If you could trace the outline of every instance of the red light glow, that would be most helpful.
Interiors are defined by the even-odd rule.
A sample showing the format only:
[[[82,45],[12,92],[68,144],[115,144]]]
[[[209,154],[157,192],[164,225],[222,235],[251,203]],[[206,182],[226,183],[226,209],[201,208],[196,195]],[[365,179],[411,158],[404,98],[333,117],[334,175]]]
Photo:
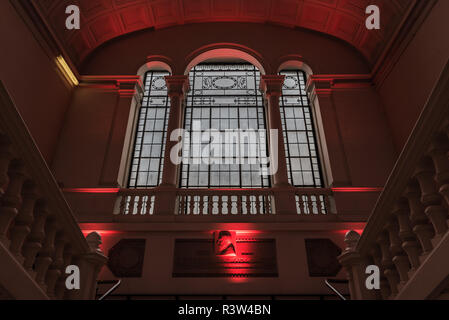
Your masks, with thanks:
[[[118,193],[120,189],[118,188],[69,188],[65,189],[62,189],[63,192],[68,193],[82,193],[101,194],[113,194]]]
[[[367,193],[382,192],[383,188],[379,187],[349,187],[345,188],[332,188],[332,191],[338,193]]]

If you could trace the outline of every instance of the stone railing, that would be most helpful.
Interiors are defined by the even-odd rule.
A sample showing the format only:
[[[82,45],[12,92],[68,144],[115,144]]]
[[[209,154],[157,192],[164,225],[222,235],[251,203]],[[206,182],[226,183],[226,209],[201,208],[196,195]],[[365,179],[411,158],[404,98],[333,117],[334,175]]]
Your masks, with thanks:
[[[296,201],[296,205],[297,213],[301,215],[324,215],[334,213],[332,207],[332,196],[333,194],[331,189],[317,188],[312,188],[308,189],[296,189],[295,193]]]
[[[1,82],[0,83],[0,254],[0,284],[14,299],[92,299],[94,296],[97,274],[106,261],[106,257],[102,255],[98,248],[101,240],[98,234],[92,232],[86,241],[66,201],[22,119]],[[78,265],[81,276],[81,290],[67,291],[65,283],[66,275],[65,271],[67,265]]]
[[[173,189],[171,192],[176,195],[176,203],[174,215],[181,216],[188,216],[192,215],[201,216],[213,216],[218,217],[235,216],[248,217],[252,216],[275,215],[276,211],[274,204],[276,196],[272,188],[262,189]],[[291,215],[311,216],[316,215],[324,215],[333,213],[332,204],[332,190],[321,188],[289,188],[286,192],[292,192],[294,201],[290,204],[284,204],[284,206],[289,206]],[[158,215],[155,209],[155,204],[160,193],[165,191],[158,188],[152,189],[121,189],[118,194],[118,207],[115,213],[121,216],[151,216]]]
[[[273,214],[272,201],[272,194],[270,189],[238,189],[232,190],[196,189],[180,189],[178,192],[178,215],[264,215]]]
[[[438,84],[423,111],[377,203],[361,237],[352,231],[347,234],[346,240],[348,247],[340,257],[340,261],[347,271],[350,284],[352,299],[425,299],[438,297],[438,288],[448,288],[449,264],[449,234],[448,230],[449,206],[449,67],[447,66]],[[376,265],[381,269],[380,290],[367,290],[365,282],[367,276],[365,267],[369,265]]]
[[[157,193],[156,189],[121,189],[118,194],[120,200],[118,209],[115,214],[120,215],[129,216],[136,215],[145,216],[154,214],[155,202],[156,193]]]

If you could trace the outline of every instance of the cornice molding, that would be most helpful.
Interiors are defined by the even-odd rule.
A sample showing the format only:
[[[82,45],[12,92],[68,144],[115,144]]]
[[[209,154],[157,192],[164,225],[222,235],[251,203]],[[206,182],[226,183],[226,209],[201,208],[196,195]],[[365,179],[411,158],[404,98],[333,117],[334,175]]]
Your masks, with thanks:
[[[316,94],[321,95],[329,95],[336,91],[340,91],[356,90],[366,88],[373,87],[373,79],[371,74],[336,74],[334,75],[311,75],[307,80],[306,89],[308,93],[312,95],[312,96]]]
[[[80,76],[80,83],[79,87],[84,88],[88,88],[100,90],[107,92],[116,92],[122,96],[135,96],[136,94],[141,95],[143,94],[143,86],[142,81],[140,76],[126,76],[122,75],[118,76],[111,76],[108,75],[104,76]]]

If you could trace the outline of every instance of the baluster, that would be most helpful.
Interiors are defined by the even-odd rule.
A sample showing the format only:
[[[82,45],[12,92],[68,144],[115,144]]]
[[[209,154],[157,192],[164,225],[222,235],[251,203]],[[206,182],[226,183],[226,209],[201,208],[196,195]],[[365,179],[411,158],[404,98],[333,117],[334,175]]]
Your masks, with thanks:
[[[54,298],[56,297],[56,285],[59,278],[65,270],[62,270],[64,263],[64,249],[66,245],[67,240],[62,232],[57,234],[56,241],[55,250],[52,263],[50,266],[46,276],[47,293],[49,297]]]
[[[270,196],[269,194],[265,194],[263,197],[264,207],[264,213],[268,215],[268,214],[272,213],[270,211],[270,205],[269,200]]]
[[[449,150],[449,146],[448,137],[444,135],[440,135],[435,139],[431,145],[430,154],[434,163],[436,173],[435,178],[436,182],[440,185],[439,192],[443,197],[447,205],[449,205],[449,156],[448,152]],[[447,210],[444,214],[447,220]]]
[[[189,198],[189,214],[193,215],[194,214],[195,204],[195,197],[192,195],[190,195]]]
[[[34,212],[34,219],[31,231],[23,247],[22,253],[25,259],[24,267],[27,271],[31,272],[36,259],[36,256],[41,249],[42,248],[42,244],[45,238],[45,226],[47,218],[49,214],[46,204],[39,200],[36,204]]]
[[[200,215],[203,215],[204,213],[204,195],[200,195],[199,198],[199,209],[198,211]]]
[[[72,249],[71,245],[67,242],[64,247],[63,252],[63,265],[61,270],[62,270],[61,274],[56,283],[55,290],[55,295],[57,299],[62,299],[64,298],[64,294],[66,290],[66,286],[65,282],[67,277],[67,275],[65,272],[66,268],[71,264],[73,255]]]
[[[449,146],[448,137],[444,135],[441,135],[434,140],[431,146],[431,155],[436,171],[435,181],[441,186],[439,192],[444,198],[448,206],[449,204],[449,150]]]
[[[55,239],[58,229],[58,225],[54,219],[50,217],[47,221],[45,228],[46,238],[45,236],[44,244],[36,259],[35,264],[36,278],[36,282],[43,287],[46,287],[45,281],[47,272],[49,267],[53,261],[53,256],[55,252]]]
[[[121,215],[125,215],[126,213],[126,202],[127,196],[124,194],[121,195],[120,205],[119,214]]]
[[[34,210],[36,202],[38,198],[38,194],[35,186],[33,182],[28,181],[24,185],[22,196],[23,198],[23,202],[15,221],[13,228],[11,230],[11,240],[10,251],[17,259],[22,260],[21,251],[26,238],[31,231],[31,227],[34,219]]]
[[[390,244],[390,250],[393,256],[392,260],[398,272],[400,277],[401,283],[404,283],[408,281],[408,273],[410,269],[409,260],[405,255],[402,249],[402,244],[401,240],[399,236],[399,227],[397,221],[394,219],[397,217],[392,217],[390,221],[387,222],[386,228],[388,232]]]
[[[392,296],[395,296],[398,292],[398,287],[399,279],[398,274],[392,260],[391,255],[389,248],[389,241],[387,236],[383,231],[378,237],[377,242],[381,250],[382,255],[381,264],[384,269],[384,274],[388,281],[390,289]]]
[[[144,195],[146,196],[142,196],[142,210],[141,214],[144,215],[149,215],[151,203],[151,195]]]
[[[239,195],[235,195],[233,196],[232,197],[231,206],[232,206],[231,208],[231,212],[232,214],[237,215],[239,214],[238,210],[238,206],[237,202],[238,202]]]
[[[156,197],[157,196],[153,195],[151,197],[151,207],[150,214],[153,215],[154,215],[155,205],[155,201]]]
[[[411,227],[411,223],[409,217],[410,212],[407,204],[406,200],[402,198],[396,205],[393,210],[393,214],[397,217],[399,224],[399,237],[402,241],[402,249],[406,252],[413,272],[418,268],[420,264],[419,257],[420,254],[419,245],[415,238],[413,231]]]
[[[383,266],[382,267],[381,257],[381,253],[378,245],[374,245],[370,250],[369,253],[376,266],[378,266],[381,272],[380,281],[380,290],[382,298],[382,299],[386,300],[390,297],[391,293],[389,282],[387,280],[384,275],[385,274],[385,270]]]
[[[245,200],[246,210],[246,214],[250,215],[251,213],[251,201],[250,197],[251,197],[248,193],[245,198],[246,202]]]
[[[317,214],[322,214],[324,213],[323,206],[323,199],[321,195],[317,194],[314,196],[316,197],[317,205]]]
[[[143,194],[141,194],[135,197],[138,197],[137,204],[137,210],[136,215],[141,215],[143,214],[142,211],[144,204],[144,198]]]
[[[242,202],[243,195],[238,195],[237,198],[237,212],[239,215],[243,214],[243,200]]]
[[[219,196],[215,195],[212,196],[213,200],[213,210],[214,214],[220,214],[219,207],[219,202],[218,204],[219,198]]]
[[[180,215],[184,215],[185,213],[185,195],[181,193],[180,193],[178,197],[179,199],[179,210],[178,214]]]
[[[433,161],[435,169],[435,180],[441,185],[449,182],[449,159],[448,155],[449,147],[448,138],[442,135],[434,139],[431,145],[430,150],[430,155]]]
[[[8,246],[7,233],[12,222],[15,217],[18,213],[22,200],[21,196],[22,190],[23,185],[26,178],[24,171],[24,166],[22,162],[17,160],[11,162],[8,173],[9,177],[9,183],[3,196],[1,200],[0,215],[0,240]]]
[[[11,149],[11,145],[6,136],[2,135],[0,135],[0,198],[5,193],[7,186],[9,182],[8,170],[10,163],[10,162],[13,157],[12,151]]]
[[[213,197],[212,195],[208,195],[207,197],[208,205],[207,214],[212,215],[213,215],[214,208],[214,204]]]
[[[224,196],[223,195],[219,195],[218,198],[218,202],[219,214],[223,215],[224,213],[224,204],[225,206],[223,199]]]
[[[433,225],[436,235],[443,236],[448,229],[447,222],[446,223],[447,214],[446,210],[441,205],[442,199],[438,191],[434,180],[435,174],[433,168],[433,163],[429,162],[429,159],[425,159],[418,168],[416,174],[417,179],[421,188],[421,201],[425,207],[425,213]]]
[[[424,212],[424,207],[420,200],[420,191],[419,186],[416,181],[412,181],[407,187],[405,194],[405,196],[408,200],[409,206],[411,212],[410,217],[411,222],[413,226],[413,231],[416,235],[419,241],[424,255],[426,255],[431,252],[433,248],[431,240],[434,236],[434,232],[433,228]]]
[[[256,214],[262,214],[262,210],[260,209],[262,208],[261,204],[260,195],[255,195],[256,202],[255,206]]]
[[[297,194],[297,196],[296,194],[298,206],[299,212],[297,213],[301,214],[304,214],[305,212],[305,205],[303,197],[301,194]]]
[[[130,195],[130,199],[129,204],[128,214],[133,215],[135,215],[135,207],[136,195]]]
[[[325,194],[324,196],[323,194],[324,206],[324,214],[331,213],[330,196]]]
[[[309,194],[307,196],[307,208],[308,214],[313,214],[313,203],[312,196],[313,195]]]

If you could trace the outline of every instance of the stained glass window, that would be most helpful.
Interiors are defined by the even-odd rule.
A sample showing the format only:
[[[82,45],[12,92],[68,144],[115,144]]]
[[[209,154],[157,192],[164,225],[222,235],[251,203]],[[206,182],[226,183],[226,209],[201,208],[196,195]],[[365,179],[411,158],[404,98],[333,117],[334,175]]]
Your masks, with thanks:
[[[161,71],[146,72],[144,84],[144,95],[139,113],[134,149],[129,180],[128,188],[145,188],[158,186],[161,183],[164,158],[166,134],[167,129],[170,105],[170,101],[167,94],[167,88],[165,78],[170,73]]]
[[[285,81],[283,87],[283,93],[280,105],[281,107],[281,115],[286,153],[286,157],[290,183],[296,187],[323,187],[323,182],[318,152],[314,125],[312,113],[306,91],[305,72],[298,70],[286,70],[279,73],[285,76]]]
[[[265,117],[263,98],[259,90],[260,76],[259,70],[251,64],[200,64],[193,68],[189,75],[190,85],[190,90],[187,98],[185,116],[185,128],[191,139],[183,146],[183,160],[181,174],[180,186],[184,188],[261,188],[270,186],[270,180],[268,174],[262,174],[264,164],[267,158],[267,144]],[[214,130],[215,137],[202,134],[202,142],[195,138],[195,134],[208,129]],[[212,150],[216,141],[216,147],[222,151],[217,158]],[[209,163],[204,162],[204,158],[208,158]],[[228,161],[231,154],[232,161]],[[226,135],[233,134],[232,138]]]

